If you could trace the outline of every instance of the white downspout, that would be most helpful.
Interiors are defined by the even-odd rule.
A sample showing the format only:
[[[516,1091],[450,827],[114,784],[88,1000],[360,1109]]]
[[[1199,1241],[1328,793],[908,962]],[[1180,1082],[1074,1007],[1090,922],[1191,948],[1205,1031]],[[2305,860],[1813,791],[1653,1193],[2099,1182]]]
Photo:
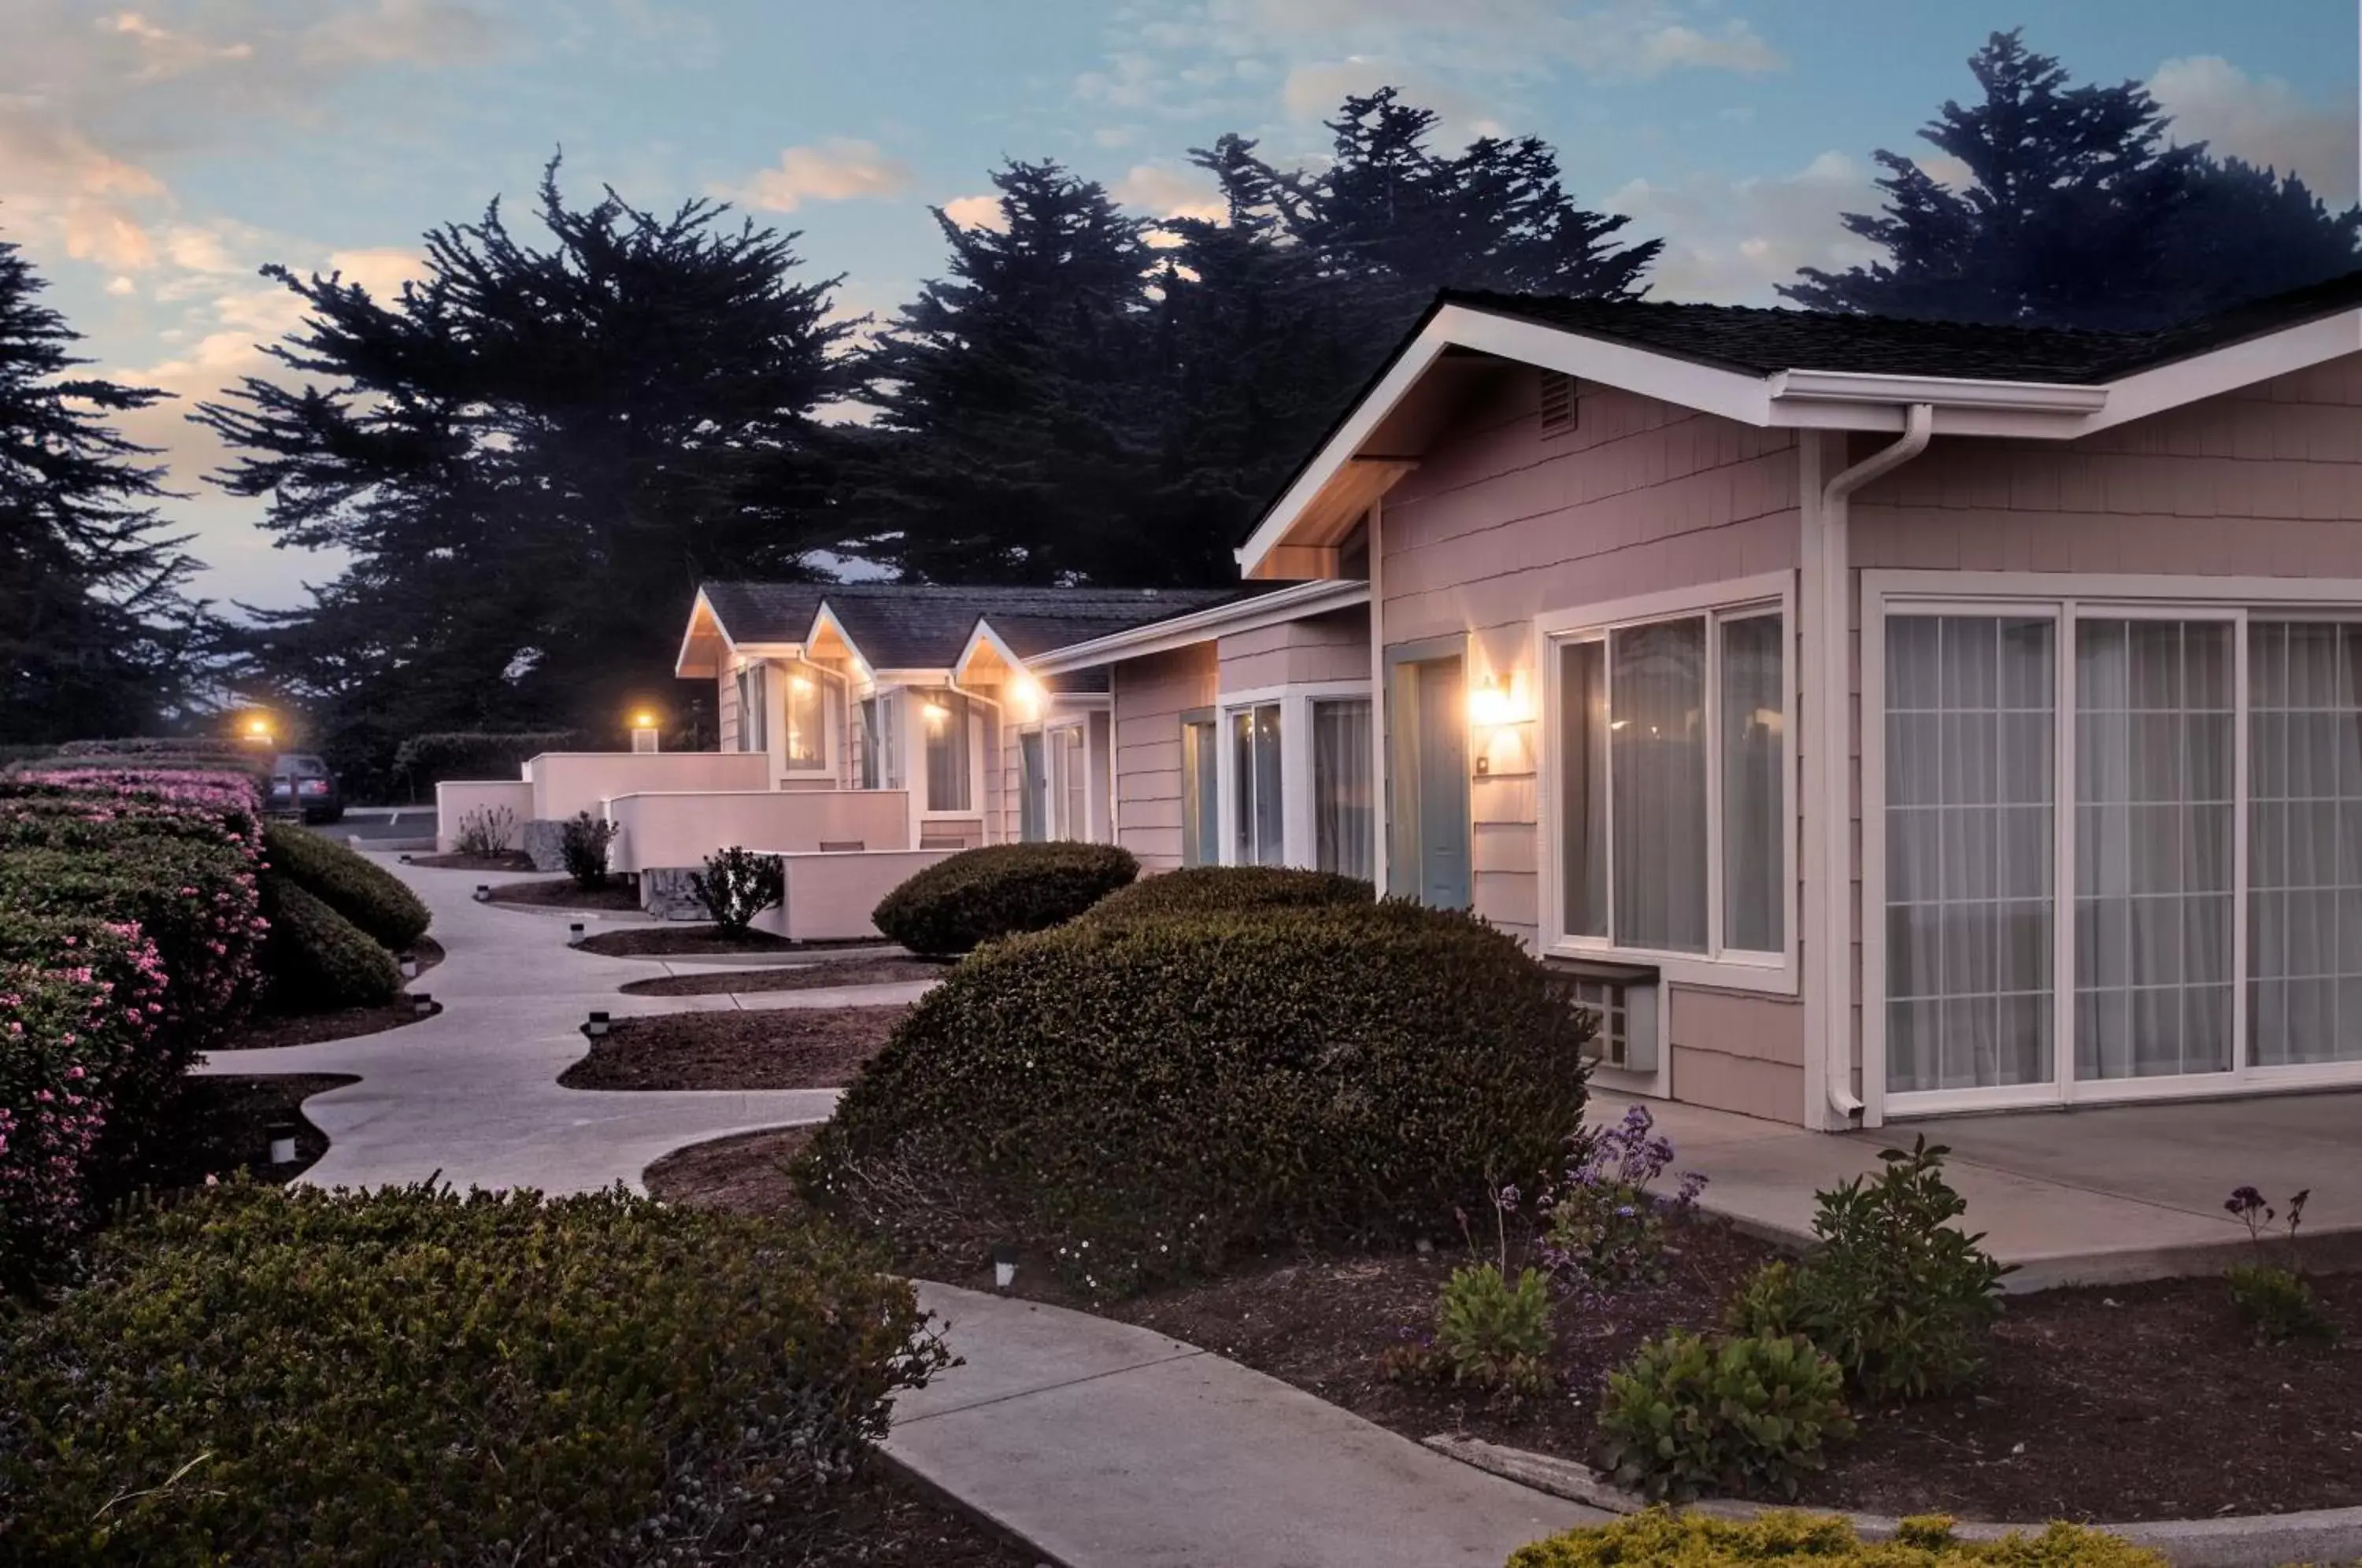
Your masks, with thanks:
[[[1823,752],[1826,793],[1816,801],[1827,823],[1816,840],[1820,862],[1812,870],[1824,889],[1816,988],[1823,998],[1825,1088],[1828,1105],[1849,1121],[1860,1116],[1864,1105],[1851,1087],[1852,947],[1850,791],[1846,730],[1852,701],[1849,635],[1851,601],[1848,496],[1926,451],[1932,435],[1933,403],[1908,404],[1904,432],[1896,440],[1830,479],[1823,488],[1814,513],[1818,549],[1806,552],[1815,570],[1824,635],[1811,709],[1824,731],[1816,746]]]

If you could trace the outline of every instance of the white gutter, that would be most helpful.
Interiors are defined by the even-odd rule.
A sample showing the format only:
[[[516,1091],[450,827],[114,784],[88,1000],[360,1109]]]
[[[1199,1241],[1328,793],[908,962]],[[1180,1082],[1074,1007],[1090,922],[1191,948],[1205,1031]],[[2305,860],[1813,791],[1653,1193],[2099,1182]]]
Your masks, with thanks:
[[[1196,610],[1027,657],[1023,668],[1035,676],[1062,674],[1208,641],[1226,634],[1253,629],[1366,603],[1371,592],[1365,580],[1340,579],[1308,581],[1245,599]]]
[[[1807,513],[1807,558],[1820,624],[1808,711],[1816,715],[1818,793],[1809,796],[1824,823],[1814,843],[1818,862],[1807,874],[1822,887],[1820,924],[1809,933],[1817,955],[1808,994],[1817,993],[1827,1103],[1849,1122],[1860,1115],[1864,1104],[1851,1088],[1852,943],[1850,790],[1845,722],[1852,708],[1849,627],[1851,599],[1848,497],[1926,451],[1933,434],[1935,408],[1927,400],[1909,403],[1900,437],[1828,480]]]

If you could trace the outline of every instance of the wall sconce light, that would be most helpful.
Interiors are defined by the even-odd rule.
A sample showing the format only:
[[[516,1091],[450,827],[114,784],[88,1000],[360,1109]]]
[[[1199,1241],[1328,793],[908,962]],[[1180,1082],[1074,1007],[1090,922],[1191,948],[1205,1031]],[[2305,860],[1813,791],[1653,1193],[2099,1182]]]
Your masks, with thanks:
[[[273,1165],[282,1165],[293,1163],[297,1157],[296,1129],[292,1122],[278,1121],[270,1124],[267,1130],[269,1163]]]
[[[1010,683],[1010,694],[1012,701],[1027,717],[1038,713],[1044,693],[1040,682],[1027,673],[1021,671],[1013,676]]]
[[[1472,724],[1482,728],[1495,728],[1519,722],[1521,717],[1510,684],[1496,674],[1469,692],[1469,718]]]
[[[929,701],[922,705],[922,712],[926,721],[931,724],[940,725],[949,715],[949,709],[940,702]]]
[[[812,683],[809,678],[800,675],[790,677],[789,685],[791,690],[799,693],[807,692],[812,690]]]
[[[586,940],[586,924],[580,921],[568,923],[568,946],[580,947]]]
[[[604,1010],[594,1010],[588,1013],[583,1032],[587,1037],[594,1039],[605,1037],[610,1030],[610,1013]]]

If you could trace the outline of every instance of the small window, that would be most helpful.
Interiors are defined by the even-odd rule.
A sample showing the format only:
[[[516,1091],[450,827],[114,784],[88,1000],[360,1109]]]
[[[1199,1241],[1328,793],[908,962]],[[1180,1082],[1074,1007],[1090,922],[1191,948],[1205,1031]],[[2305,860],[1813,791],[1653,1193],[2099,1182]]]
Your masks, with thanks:
[[[859,736],[859,787],[866,790],[885,788],[884,751],[885,734],[881,720],[881,699],[874,697],[864,699],[858,703]]]
[[[822,686],[818,677],[804,671],[791,671],[789,677],[785,712],[786,733],[786,766],[796,768],[818,768],[825,766],[826,712]]]
[[[1215,721],[1210,716],[1186,719],[1182,726],[1182,864],[1190,867],[1216,864],[1220,859],[1216,835],[1219,812],[1219,779]]]
[[[760,752],[767,749],[767,695],[765,666],[754,665],[742,669],[737,676],[738,725],[738,749],[742,752]]]
[[[1374,880],[1375,822],[1373,767],[1372,705],[1368,698],[1315,701],[1312,705],[1315,845],[1317,868],[1365,880]]]
[[[1043,735],[1039,731],[1024,733],[1020,737],[1020,839],[1026,843],[1042,842],[1049,836],[1047,823],[1047,779]]]
[[[922,714],[925,727],[926,809],[932,812],[966,812],[972,810],[970,739],[967,700],[964,695],[945,690],[926,692],[922,700]]]
[[[1233,864],[1276,866],[1285,863],[1280,704],[1273,702],[1233,710],[1231,716],[1234,753]]]
[[[1560,372],[1542,370],[1538,372],[1540,420],[1541,434],[1553,435],[1574,429],[1577,425],[1578,405],[1574,377]]]

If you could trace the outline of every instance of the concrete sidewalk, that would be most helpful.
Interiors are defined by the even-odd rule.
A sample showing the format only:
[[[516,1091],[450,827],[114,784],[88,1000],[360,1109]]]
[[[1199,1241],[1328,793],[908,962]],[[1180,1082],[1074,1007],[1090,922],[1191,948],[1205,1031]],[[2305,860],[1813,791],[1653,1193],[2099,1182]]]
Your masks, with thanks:
[[[460,1188],[532,1187],[555,1194],[599,1189],[620,1182],[636,1190],[646,1166],[678,1147],[733,1133],[825,1120],[837,1091],[586,1091],[560,1088],[556,1077],[588,1049],[579,1027],[592,1008],[619,1017],[698,1010],[885,1004],[913,1000],[925,984],[671,998],[622,996],[620,984],[663,971],[642,960],[602,957],[567,946],[568,914],[474,902],[475,884],[533,878],[406,867],[381,855],[373,857],[419,892],[435,914],[432,933],[449,956],[412,985],[445,1004],[441,1015],[382,1033],[300,1046],[215,1053],[200,1071],[212,1074],[350,1073],[363,1080],[306,1099],[304,1111],[332,1140],[328,1153],[300,1179],[317,1185],[366,1187],[414,1182],[436,1174]]]
[[[1816,1191],[1880,1169],[1882,1149],[1910,1146],[1917,1134],[1951,1148],[1946,1176],[1969,1204],[1964,1222],[1999,1260],[2019,1265],[2006,1287],[2019,1292],[2073,1283],[2107,1284],[2215,1271],[2243,1253],[2248,1234],[2221,1206],[2235,1187],[2253,1183],[2279,1208],[2296,1190],[2313,1188],[2304,1229],[2319,1259],[2362,1259],[2362,1095],[2318,1094],[2221,1101],[2097,1108],[1927,1121],[1846,1134],[1825,1134],[1677,1102],[1644,1102],[1677,1153],[1679,1169],[1709,1176],[1700,1206],[1778,1239],[1809,1242]],[[1631,1100],[1595,1091],[1592,1119],[1612,1122]]]
[[[898,1399],[887,1451],[897,1460],[1070,1568],[1497,1568],[1517,1546],[1576,1524],[1603,1522],[1607,1516],[1473,1469],[1275,1380],[1153,1331],[1063,1309],[922,1282],[922,1303],[946,1320],[946,1342],[966,1361],[927,1388]]]

